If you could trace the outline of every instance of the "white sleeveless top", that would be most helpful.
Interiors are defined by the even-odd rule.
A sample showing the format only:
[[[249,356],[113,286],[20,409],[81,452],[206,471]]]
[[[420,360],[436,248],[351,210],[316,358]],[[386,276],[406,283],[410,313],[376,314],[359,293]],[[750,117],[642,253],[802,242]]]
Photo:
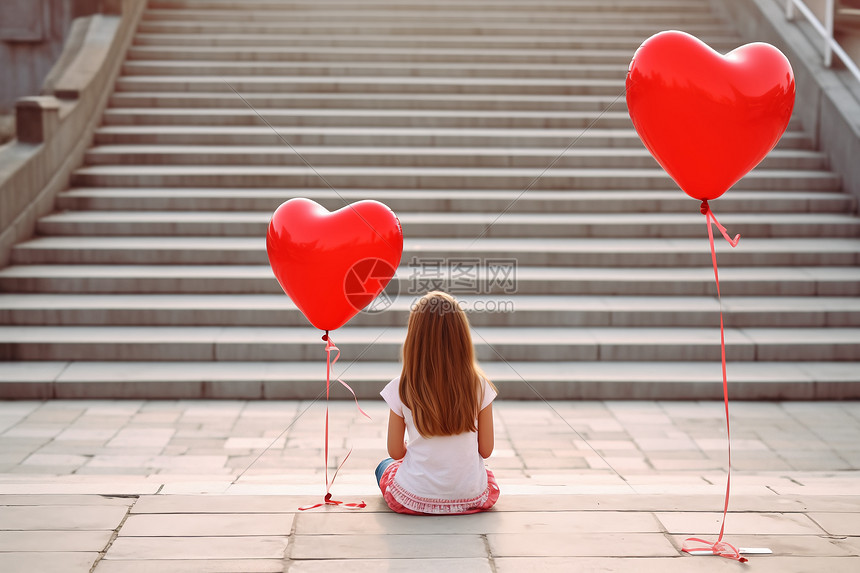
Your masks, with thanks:
[[[483,495],[488,486],[486,467],[478,451],[477,432],[468,432],[451,436],[435,436],[425,439],[416,429],[411,410],[403,405],[399,396],[399,377],[389,382],[380,394],[394,413],[404,418],[408,439],[407,452],[394,478],[394,484],[399,492],[417,502],[421,500],[429,503],[442,500],[461,502],[471,501]],[[484,379],[483,384],[483,399],[479,409],[483,411],[495,398],[497,393]]]

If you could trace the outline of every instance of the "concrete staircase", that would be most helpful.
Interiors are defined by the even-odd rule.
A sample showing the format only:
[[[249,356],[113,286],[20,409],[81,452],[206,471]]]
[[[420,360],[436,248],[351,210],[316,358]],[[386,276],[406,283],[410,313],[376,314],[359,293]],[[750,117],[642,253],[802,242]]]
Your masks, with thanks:
[[[623,91],[627,64],[641,41],[663,29],[683,29],[724,52],[745,43],[700,0],[440,0],[432,3],[409,0],[151,0],[92,148],[53,213],[40,221],[36,238],[14,247],[13,265],[0,271],[0,389],[6,397],[316,397],[323,389],[325,351],[318,335],[280,290],[267,265],[264,235],[270,213],[288,197],[307,196],[333,210],[360,198],[382,200],[400,215],[406,240],[392,306],[384,312],[363,312],[332,336],[342,351],[340,370],[361,396],[372,396],[399,371],[397,361],[410,301],[430,285],[450,289],[469,306],[478,355],[506,398],[720,398],[719,308],[704,221],[696,201],[682,193],[644,150],[627,116]],[[736,250],[718,241],[731,390],[734,399],[860,397],[860,225],[855,204],[796,121],[763,164],[712,205],[722,224],[744,237]],[[515,284],[494,280],[498,269],[515,275]]]

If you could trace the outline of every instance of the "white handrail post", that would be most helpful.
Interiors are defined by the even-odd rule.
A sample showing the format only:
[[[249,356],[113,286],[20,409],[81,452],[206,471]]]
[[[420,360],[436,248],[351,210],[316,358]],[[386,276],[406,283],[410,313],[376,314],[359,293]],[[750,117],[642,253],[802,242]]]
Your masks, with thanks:
[[[832,44],[834,40],[834,28],[835,6],[835,0],[826,0],[825,27],[828,36],[825,38],[824,65],[827,67],[831,67],[832,63]]]
[[[786,0],[786,19],[792,22],[795,18],[794,0]]]

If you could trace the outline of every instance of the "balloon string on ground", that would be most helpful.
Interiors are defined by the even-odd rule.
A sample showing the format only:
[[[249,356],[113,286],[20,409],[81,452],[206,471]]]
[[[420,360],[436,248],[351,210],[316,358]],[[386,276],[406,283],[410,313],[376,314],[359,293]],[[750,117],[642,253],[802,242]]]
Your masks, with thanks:
[[[732,240],[726,230],[717,220],[710,208],[707,201],[703,201],[700,209],[706,218],[711,255],[719,304],[722,380],[723,384],[723,393],[726,421],[728,452],[728,465],[725,498],[721,526],[717,542],[710,542],[697,538],[689,538],[685,540],[682,550],[686,552],[705,550],[711,550],[713,554],[746,563],[747,559],[741,556],[738,549],[732,545],[723,541],[731,487],[731,441],[727,376],[724,325],[717,262],[712,224],[716,225],[723,236],[732,247],[736,247],[740,239],[739,233]],[[698,548],[692,544],[699,544]]]
[[[323,502],[298,508],[301,512],[327,505],[335,505],[350,509],[360,509],[367,506],[363,500],[359,503],[346,503],[332,499],[331,488],[340,470],[346,462],[352,452],[351,448],[336,469],[333,475],[329,480],[329,404],[331,371],[340,356],[340,350],[336,347],[327,331],[322,338],[327,343],[325,348],[326,356],[326,399],[325,422],[325,469],[326,493]],[[360,408],[356,395],[352,388],[341,379],[336,379],[352,393],[356,406],[361,414],[370,419],[369,415]],[[333,360],[331,356],[332,351],[337,351]]]

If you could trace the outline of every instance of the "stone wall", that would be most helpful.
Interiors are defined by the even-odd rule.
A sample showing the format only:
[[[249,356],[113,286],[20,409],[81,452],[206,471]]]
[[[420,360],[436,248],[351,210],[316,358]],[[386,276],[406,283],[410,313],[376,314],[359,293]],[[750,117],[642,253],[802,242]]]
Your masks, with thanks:
[[[0,114],[9,113],[14,109],[15,101],[20,97],[39,94],[44,80],[62,52],[72,21],[77,18],[97,13],[115,13],[118,2],[113,0],[1,0],[0,5],[0,69],[2,73],[0,84]]]
[[[19,98],[16,103],[17,122],[17,139],[0,149],[0,266],[6,266],[11,245],[32,236],[37,219],[52,210],[57,193],[66,187],[71,173],[80,163],[106,105],[114,81],[118,73],[145,4],[145,0],[105,0],[97,6],[105,13],[75,19],[69,30],[68,40],[54,67],[48,73],[42,95]]]
[[[62,51],[65,38],[72,19],[70,0],[4,0],[0,5],[0,67],[3,71],[3,80],[0,84],[0,113],[12,111],[16,98],[38,94],[44,79]]]

